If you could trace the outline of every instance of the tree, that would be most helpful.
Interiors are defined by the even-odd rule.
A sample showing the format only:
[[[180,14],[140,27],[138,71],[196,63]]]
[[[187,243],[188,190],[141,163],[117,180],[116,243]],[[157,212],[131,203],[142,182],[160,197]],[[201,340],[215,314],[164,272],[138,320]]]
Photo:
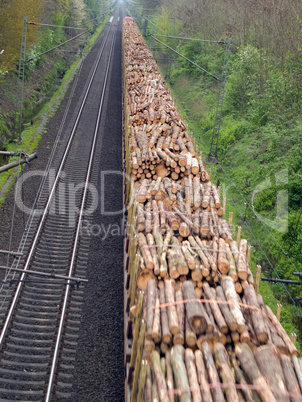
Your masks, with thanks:
[[[1,13],[0,16],[0,35],[1,41],[0,69],[1,75],[5,75],[8,71],[16,70],[20,51],[23,20],[24,16],[28,16],[28,21],[37,21],[41,19],[43,8],[42,0],[27,0],[26,2],[22,0],[0,0]],[[34,40],[37,27],[31,25],[27,35],[27,43],[29,47]]]

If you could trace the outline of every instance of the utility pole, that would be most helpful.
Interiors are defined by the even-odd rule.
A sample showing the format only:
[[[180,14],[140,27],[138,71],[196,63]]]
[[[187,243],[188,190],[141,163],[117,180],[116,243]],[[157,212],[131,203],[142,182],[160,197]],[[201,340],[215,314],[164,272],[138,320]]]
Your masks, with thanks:
[[[18,121],[19,125],[18,130],[18,141],[20,142],[21,138],[22,128],[23,101],[24,93],[24,77],[25,73],[26,55],[26,51],[27,29],[27,16],[24,16],[23,23],[20,54],[19,64],[18,79],[18,83],[17,87],[18,89],[17,94],[16,121],[18,116],[19,117]],[[16,134],[17,130],[15,121],[14,139],[16,139]]]
[[[217,105],[213,131],[210,149],[207,159],[209,162],[218,163],[218,158],[217,154],[218,150],[218,145],[222,116],[222,112],[225,94],[225,88],[227,76],[228,64],[230,49],[230,40],[225,41],[226,46],[223,66],[219,91],[218,101]]]

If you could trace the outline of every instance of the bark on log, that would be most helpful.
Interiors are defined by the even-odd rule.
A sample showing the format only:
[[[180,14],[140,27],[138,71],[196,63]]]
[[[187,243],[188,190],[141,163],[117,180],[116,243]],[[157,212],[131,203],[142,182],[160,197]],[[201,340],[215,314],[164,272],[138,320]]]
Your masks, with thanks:
[[[254,350],[254,356],[261,373],[270,387],[274,395],[276,400],[280,402],[289,402],[290,400],[287,394],[287,390],[282,368],[280,361],[279,353],[276,348],[272,345],[265,345],[259,347]]]
[[[190,402],[191,400],[190,392],[188,391],[189,387],[189,383],[185,366],[184,361],[184,347],[181,345],[174,345],[171,350],[171,363],[174,375],[175,382],[176,388],[180,390],[178,397],[180,402]]]
[[[247,262],[246,258],[247,252],[247,240],[243,239],[241,239],[240,244],[238,262],[238,277],[242,280],[244,281],[247,280],[248,276],[247,267]]]
[[[235,345],[235,350],[236,356],[240,362],[242,368],[246,375],[249,379],[252,384],[257,387],[256,390],[258,394],[263,402],[275,402],[276,400],[273,394],[269,388],[257,365],[252,352],[250,348],[247,344],[243,343],[239,344],[239,343]]]
[[[255,291],[252,285],[248,285],[244,290],[244,294],[247,304],[256,308],[257,309],[250,309],[250,314],[255,332],[260,343],[266,343],[268,339],[268,334],[265,322],[263,313],[260,311],[260,308]]]
[[[266,313],[269,317],[272,323],[275,327],[279,336],[282,338],[288,350],[291,355],[298,356],[298,351],[297,349],[291,340],[282,326],[276,317],[268,306],[265,306],[265,311]]]
[[[146,320],[146,339],[151,340],[152,340],[152,334],[154,315],[154,309],[156,301],[156,284],[155,280],[149,280],[147,284],[147,308],[145,320]]]
[[[168,396],[167,388],[165,378],[161,370],[160,357],[159,353],[155,350],[151,353],[151,358],[152,366],[156,381],[159,399],[162,402],[170,402],[170,400]]]
[[[229,306],[226,302],[225,293],[224,295],[223,288],[219,285],[216,289],[216,298],[219,303],[219,306],[225,320],[229,328],[233,332],[237,330],[238,326],[238,325],[234,317],[229,308]],[[213,288],[212,291],[213,293]]]
[[[146,268],[151,270],[152,269],[154,268],[153,259],[149,250],[147,243],[146,238],[143,233],[138,233],[138,244],[142,253],[144,260]]]
[[[238,306],[237,298],[237,294],[235,288],[235,286],[233,280],[229,277],[224,277],[222,281],[222,285],[224,293],[226,298],[229,303],[229,308],[237,323],[237,330],[240,334],[241,333],[245,330],[245,321],[241,310],[239,304]]]
[[[166,381],[168,393],[170,400],[170,402],[174,402],[175,401],[174,392],[174,385],[173,372],[171,364],[171,352],[169,349],[166,353],[166,361],[165,359],[166,365]]]
[[[214,352],[213,352],[217,370],[223,384],[225,384],[223,391],[226,397],[227,401],[232,402],[240,402],[237,394],[235,385],[236,385],[235,379],[234,375],[230,366],[229,359],[226,351],[223,345],[219,342],[214,344]]]
[[[220,307],[217,303],[215,298],[208,283],[204,283],[203,286],[204,293],[207,299],[211,301],[209,304],[209,306],[215,319],[217,325],[219,329],[223,334],[227,334],[228,332],[228,326],[221,312]]]
[[[181,288],[175,290],[175,297],[177,314],[179,327],[179,333],[174,336],[173,341],[174,344],[179,344],[184,345],[185,335],[185,307],[183,301],[183,296]]]
[[[158,295],[157,293],[154,311],[153,323],[152,330],[152,339],[153,339],[155,343],[159,343],[161,341],[162,337],[161,330],[160,311],[160,300]]]
[[[191,245],[194,249],[195,252],[197,253],[201,260],[205,268],[210,268],[210,264],[207,257],[206,257],[204,253],[201,249],[201,248],[197,243],[193,236],[189,236],[188,239]]]
[[[201,346],[205,364],[207,372],[211,386],[211,391],[212,397],[214,402],[224,402],[225,400],[221,387],[219,378],[214,361],[208,342],[204,342]]]
[[[198,377],[197,375],[195,357],[193,352],[191,349],[187,348],[186,350],[185,348],[185,363],[187,371],[190,387],[191,388],[192,400],[194,402],[202,402],[202,398],[198,381]]]
[[[194,331],[192,330],[188,321],[186,317],[185,319],[185,342],[187,346],[193,348],[196,344],[196,335]]]
[[[203,357],[201,350],[196,350],[195,353],[195,358],[197,371],[198,379],[200,386],[201,393],[203,402],[211,402],[213,401],[207,377],[207,373],[204,362]]]
[[[198,298],[194,290],[193,284],[189,281],[185,281],[182,286],[184,299],[186,302],[185,306],[187,319],[193,331],[198,335],[206,332],[207,326],[207,321],[205,317],[206,313],[201,303],[197,300]]]
[[[172,284],[171,280],[167,279],[166,281],[165,279],[165,295],[166,303],[169,304],[167,308],[169,327],[171,334],[174,335],[180,332],[177,313],[175,305],[174,288]]]
[[[159,263],[158,256],[156,248],[156,246],[153,235],[150,233],[149,232],[146,236],[147,243],[149,247],[149,250],[152,256],[154,267],[154,274],[158,276],[159,274]]]
[[[224,239],[220,238],[219,237],[218,244],[218,250],[219,248],[218,257],[218,268],[222,274],[226,274],[229,272],[230,268],[230,264],[227,258],[226,252],[227,253],[226,249],[226,245]]]
[[[293,366],[290,357],[284,354],[281,354],[280,358],[287,389],[290,394],[291,392],[290,401],[293,402],[301,402],[301,392],[299,386]],[[297,396],[292,396],[295,395]]]
[[[245,377],[241,369],[240,369],[235,356],[233,352],[231,354],[231,358],[230,358],[232,366],[234,370],[235,377],[236,383],[240,385],[241,387],[241,391],[246,402],[254,402],[255,399],[252,391],[248,385],[246,381]]]
[[[160,307],[161,317],[161,324],[162,338],[165,343],[169,345],[171,343],[172,339],[172,335],[169,328],[169,323],[167,311],[167,307],[165,306],[166,302],[165,293],[165,289],[166,288],[162,287],[159,289],[160,297],[160,301],[161,309]]]

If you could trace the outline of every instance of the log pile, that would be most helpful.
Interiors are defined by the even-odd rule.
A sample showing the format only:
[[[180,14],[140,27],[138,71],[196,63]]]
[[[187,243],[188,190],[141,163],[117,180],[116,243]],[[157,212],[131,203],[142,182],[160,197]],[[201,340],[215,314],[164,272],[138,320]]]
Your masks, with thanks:
[[[125,77],[127,85],[127,100],[129,115],[129,125],[130,129],[129,136],[131,167],[131,176],[136,180],[151,179],[155,180],[159,177],[163,178],[168,176],[175,180],[190,176],[197,177],[204,182],[209,181],[209,175],[201,158],[197,154],[187,129],[161,76],[151,54],[146,47],[142,37],[137,29],[129,31],[124,30],[124,47]]]
[[[134,22],[126,20],[123,27],[125,98],[125,145],[126,172],[131,181],[128,185],[128,222],[129,328],[128,333],[133,336],[130,364],[133,371],[131,400],[162,401],[293,401],[302,400],[302,375],[297,348],[269,307],[265,305],[262,296],[257,293],[250,267],[250,248],[239,232],[235,241],[229,223],[224,219],[225,207],[220,200],[220,191],[210,181],[210,176],[196,148],[150,53]]]

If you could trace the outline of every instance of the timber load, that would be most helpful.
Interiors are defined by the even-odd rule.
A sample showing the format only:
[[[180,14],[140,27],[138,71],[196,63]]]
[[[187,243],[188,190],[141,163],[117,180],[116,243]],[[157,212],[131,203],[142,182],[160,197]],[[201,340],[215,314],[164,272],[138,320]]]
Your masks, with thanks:
[[[232,216],[225,220],[225,199],[221,204],[220,191],[210,180],[210,173],[174,102],[172,97],[134,21],[127,19],[123,24],[125,136],[125,167],[126,175],[125,202],[128,207],[125,270],[126,313],[125,355],[127,400],[136,401],[302,401],[302,369],[294,338],[288,335],[273,312],[265,303],[258,291],[260,271],[258,265],[255,279],[250,266],[251,248],[242,236],[240,227],[235,238],[232,229]]]

